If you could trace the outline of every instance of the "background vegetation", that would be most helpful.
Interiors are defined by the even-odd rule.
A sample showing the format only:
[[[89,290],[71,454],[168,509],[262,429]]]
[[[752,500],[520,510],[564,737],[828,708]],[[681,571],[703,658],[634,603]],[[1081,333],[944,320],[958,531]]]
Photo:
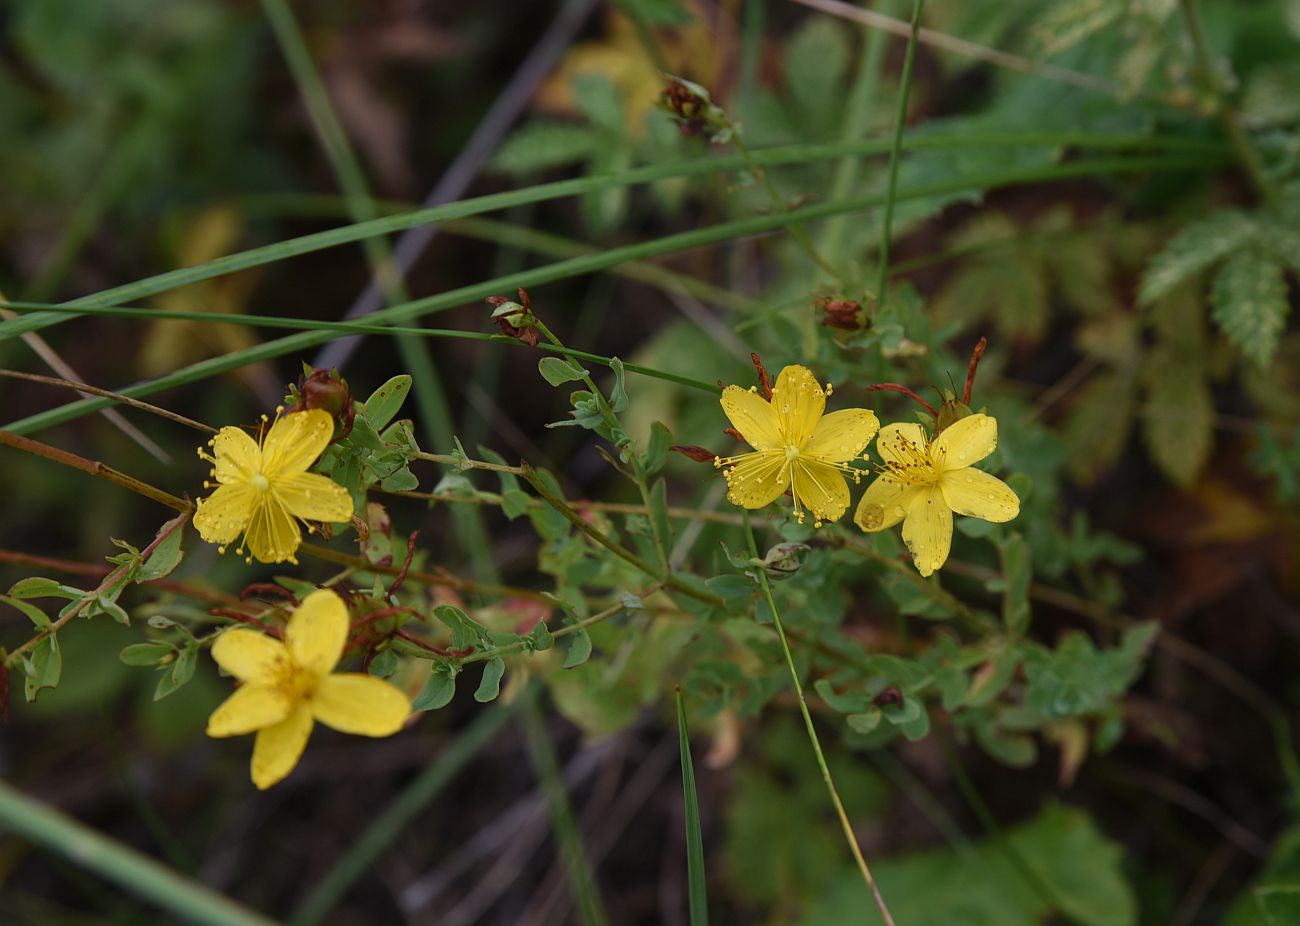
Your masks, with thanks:
[[[0,642],[8,649],[8,721],[0,730],[0,918],[7,923],[698,923],[704,887],[710,922],[840,925],[877,917],[829,800],[771,620],[776,606],[847,816],[897,924],[1300,923],[1300,771],[1293,729],[1300,630],[1300,341],[1287,318],[1300,256],[1300,7],[1289,0],[1005,0],[924,5],[892,0],[641,0],[455,4],[332,0],[13,0],[0,13],[1,367],[124,392],[212,427],[252,422],[281,402],[306,363],[342,369],[362,413],[322,466],[355,495],[366,537],[348,528],[302,567],[246,565],[179,527],[183,561],[135,558],[173,514],[152,500],[25,450],[31,438],[180,496],[202,494],[201,434],[183,423],[88,396],[46,381],[0,378],[7,446],[0,449]],[[884,421],[912,419],[920,406],[869,384],[902,382],[930,399],[960,387],[980,337],[988,338],[971,405],[998,417],[1001,445],[989,465],[1021,494],[1022,516],[1005,526],[959,519],[952,558],[935,580],[917,576],[895,532],[799,526],[780,504],[743,524],[713,466],[667,450],[669,443],[731,453],[714,383],[756,384],[751,350],[773,371],[800,362],[836,385],[831,407],[872,406]],[[205,739],[205,718],[231,688],[196,641],[237,614],[271,614],[284,595],[329,578],[398,602],[424,620],[375,622],[364,662],[408,689],[423,712],[403,735],[374,742],[318,732],[295,775],[265,794],[247,781],[247,742]],[[576,366],[496,333],[487,296],[514,298],[519,286]],[[669,74],[695,81],[721,109],[711,125],[679,124],[658,105]],[[345,347],[350,305],[398,327]],[[566,498],[582,525],[566,519],[545,496]],[[46,635],[58,607],[79,614]]]

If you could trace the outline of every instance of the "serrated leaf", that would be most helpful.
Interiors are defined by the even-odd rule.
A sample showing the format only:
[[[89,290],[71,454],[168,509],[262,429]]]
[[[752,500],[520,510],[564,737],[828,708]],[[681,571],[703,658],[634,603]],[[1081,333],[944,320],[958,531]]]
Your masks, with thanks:
[[[1228,338],[1259,365],[1266,365],[1272,361],[1290,309],[1283,265],[1260,248],[1249,247],[1241,250],[1226,260],[1216,275],[1211,292],[1212,318]]]
[[[413,381],[410,374],[400,374],[391,378],[372,393],[365,402],[364,417],[376,432],[385,427],[397,414],[409,393]]]
[[[1078,390],[1064,427],[1064,437],[1070,452],[1067,461],[1068,470],[1079,482],[1090,482],[1119,459],[1129,438],[1136,409],[1137,378],[1129,369],[1098,372]]]
[[[602,141],[602,135],[587,126],[549,121],[534,121],[513,132],[502,145],[489,164],[492,168],[515,175],[531,174],[587,160],[598,148]]]
[[[1177,485],[1187,487],[1194,483],[1212,449],[1214,409],[1210,387],[1203,370],[1187,362],[1180,352],[1157,347],[1149,356],[1143,370],[1146,387],[1146,405],[1143,416],[1143,434],[1151,459]]]
[[[1174,236],[1152,260],[1143,276],[1139,290],[1139,302],[1149,304],[1163,297],[1195,274],[1240,248],[1256,234],[1256,225],[1247,215],[1235,210],[1221,210],[1187,226]]]
[[[588,372],[571,361],[556,357],[546,357],[539,360],[538,367],[541,376],[551,385],[557,387],[566,383],[581,380]]]
[[[505,671],[505,663],[499,656],[487,662],[484,668],[480,683],[474,694],[474,699],[480,703],[489,703],[495,700],[499,695],[501,681]]]

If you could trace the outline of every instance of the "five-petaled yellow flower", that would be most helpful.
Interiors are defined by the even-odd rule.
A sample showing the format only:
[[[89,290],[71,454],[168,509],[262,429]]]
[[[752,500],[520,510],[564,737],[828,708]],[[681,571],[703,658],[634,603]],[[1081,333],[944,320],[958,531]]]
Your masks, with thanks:
[[[348,612],[341,598],[333,591],[319,590],[310,594],[292,614],[285,631],[284,643],[251,629],[238,628],[223,633],[211,647],[214,660],[243,684],[209,717],[207,735],[225,737],[257,732],[251,762],[251,780],[260,789],[266,789],[286,777],[296,765],[304,749],[315,720],[342,732],[378,737],[399,731],[412,710],[407,696],[389,682],[361,673],[332,673],[342,655],[349,629]]]
[[[729,420],[756,452],[715,459],[715,466],[727,466],[728,501],[750,510],[771,504],[789,488],[793,497],[795,515],[802,523],[805,506],[813,515],[815,526],[840,518],[850,505],[850,494],[844,473],[859,481],[862,471],[848,465],[863,453],[880,426],[875,413],[865,409],[847,409],[824,414],[826,395],[808,368],[794,364],[781,370],[769,402],[752,389],[732,385],[725,389],[720,402]]]
[[[856,510],[855,521],[866,532],[888,529],[903,520],[902,536],[921,575],[928,576],[944,564],[950,552],[953,512],[997,523],[1007,522],[1019,515],[1019,497],[1003,481],[971,466],[991,454],[997,445],[997,420],[982,414],[972,414],[948,426],[932,441],[918,423],[893,423],[881,429],[875,445],[884,463],[881,475],[868,486]]]
[[[333,418],[324,410],[315,409],[286,414],[274,422],[260,444],[239,428],[223,427],[209,443],[216,456],[199,449],[199,456],[215,465],[211,473],[218,485],[213,495],[199,502],[193,523],[203,540],[221,545],[221,552],[243,533],[243,542],[236,552],[243,553],[245,543],[250,556],[264,563],[297,562],[294,555],[302,540],[296,519],[330,522],[348,522],[353,512],[352,498],[344,488],[324,476],[306,472],[329,444],[333,431]]]

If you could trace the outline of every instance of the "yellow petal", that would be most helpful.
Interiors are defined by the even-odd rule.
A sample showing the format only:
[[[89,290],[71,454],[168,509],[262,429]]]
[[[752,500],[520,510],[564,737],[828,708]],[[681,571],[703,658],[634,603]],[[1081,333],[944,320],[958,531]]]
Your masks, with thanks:
[[[811,437],[825,409],[825,394],[810,370],[800,365],[790,365],[782,370],[773,389],[772,404],[776,411],[781,424],[781,432],[785,442],[802,449]]]
[[[341,597],[333,591],[323,589],[312,592],[292,614],[285,631],[286,643],[294,661],[303,668],[319,676],[323,676],[332,671],[341,657],[349,629],[349,619],[347,609]]]
[[[264,790],[284,779],[295,767],[304,750],[313,725],[312,713],[304,703],[294,705],[287,717],[276,725],[259,730],[256,736],[251,762],[251,778],[257,788]]]
[[[843,515],[850,503],[850,494],[845,478],[841,472],[828,464],[799,457],[792,466],[791,487],[797,499],[811,511],[816,521],[836,521]]]
[[[985,472],[972,468],[945,471],[938,482],[946,504],[956,513],[998,523],[1010,521],[1018,515],[1020,505],[1018,497],[1010,487],[1001,480]]]
[[[755,450],[772,450],[782,446],[782,438],[777,414],[769,402],[756,392],[735,385],[725,387],[721,399],[721,405],[732,425]]]
[[[943,498],[940,489],[936,486],[920,489],[910,502],[904,522],[902,536],[912,554],[915,565],[922,576],[928,576],[945,563],[950,551],[952,532],[952,513]]]
[[[879,420],[872,411],[864,409],[843,409],[823,416],[818,422],[808,443],[802,452],[806,455],[814,455],[829,463],[845,463],[859,457],[876,434],[879,427]]]
[[[855,522],[863,531],[872,532],[890,528],[903,519],[914,496],[925,489],[918,486],[899,482],[885,475],[877,478],[866,489],[855,512]]]
[[[789,470],[785,454],[780,451],[765,451],[742,455],[735,464],[724,473],[728,486],[728,501],[743,508],[752,509],[762,508],[779,498],[789,486]]]
[[[223,670],[242,682],[262,683],[269,684],[271,680],[278,676],[287,658],[287,653],[283,644],[271,637],[250,629],[236,628],[225,632],[212,644],[211,656]]]
[[[954,423],[942,431],[932,446],[932,456],[935,464],[941,471],[964,468],[985,458],[997,448],[997,424],[994,418],[981,414],[973,414]]]
[[[333,434],[334,425],[332,417],[320,408],[286,414],[275,421],[267,435],[262,450],[262,472],[272,481],[285,474],[305,471],[324,451]]]
[[[388,736],[400,730],[411,711],[410,703],[405,694],[393,685],[383,680],[359,673],[342,673],[330,675],[322,679],[310,701],[315,719],[341,732],[375,737]]]
[[[271,490],[287,510],[295,517],[317,521],[338,522],[350,521],[353,511],[353,501],[347,490],[325,476],[304,472],[280,476],[272,483]]]
[[[896,464],[907,467],[915,467],[919,463],[928,463],[927,441],[925,432],[919,423],[890,423],[880,429],[876,442],[877,453],[888,464]]]
[[[276,498],[268,493],[262,493],[251,515],[245,535],[245,541],[252,556],[263,563],[296,562],[295,553],[301,542],[301,533],[297,524]]]
[[[246,734],[278,724],[288,716],[293,704],[285,693],[276,688],[259,685],[246,684],[236,689],[210,716],[206,732],[209,737],[226,737]]]
[[[256,490],[242,483],[220,485],[209,498],[198,501],[193,523],[200,536],[209,543],[226,544],[235,540],[248,524],[258,497]]]
[[[260,470],[262,455],[255,440],[240,428],[227,426],[222,428],[212,440],[212,446],[216,461],[214,474],[217,481],[224,484],[245,483]]]

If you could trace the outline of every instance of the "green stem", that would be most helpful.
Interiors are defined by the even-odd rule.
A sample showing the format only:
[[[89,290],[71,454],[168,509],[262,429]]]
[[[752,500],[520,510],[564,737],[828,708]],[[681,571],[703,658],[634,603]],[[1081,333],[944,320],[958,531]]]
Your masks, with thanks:
[[[316,883],[290,919],[292,926],[313,926],[324,918],[372,863],[402,833],[442,790],[493,738],[511,715],[514,704],[485,710],[449,744],[439,749],[434,760],[408,784],[349,846],[347,850]]]
[[[811,716],[788,641],[766,573],[762,570],[757,570],[762,593],[772,616],[810,742],[819,768],[829,793],[846,840],[861,874],[874,899],[877,908],[886,926],[895,926],[893,919],[865,860],[833,779]],[[747,510],[745,516],[745,532],[750,554],[755,558],[760,557]]]
[[[756,216],[576,258],[464,287],[374,313],[371,317],[376,322],[404,322],[523,286],[528,287],[603,270],[627,261],[685,250],[736,238],[771,231],[798,222],[858,211],[882,202],[881,194],[871,193],[833,203],[820,203],[788,213]],[[923,198],[1020,183],[1163,169],[1204,170],[1206,158],[1189,159],[1132,157],[1079,161],[1028,169],[1021,168],[921,185],[898,194],[897,200]],[[338,335],[325,330],[304,332],[198,362],[167,375],[119,391],[136,398],[324,343]],[[112,404],[110,399],[85,399],[10,423],[9,430],[21,433],[68,421]],[[56,313],[37,313],[0,324],[0,338],[57,323],[52,319],[72,317]],[[355,235],[356,226],[343,231]]]
[[[1217,67],[1200,12],[1198,0],[1180,0],[1180,5],[1201,76],[1207,88],[1214,96],[1218,114],[1231,145],[1257,194],[1266,202],[1276,200],[1277,192],[1265,170],[1259,153],[1241,124],[1235,109],[1229,101],[1229,91]]]
[[[131,847],[117,842],[19,791],[6,782],[0,781],[0,827],[43,846],[74,863],[119,885],[124,889],[186,921],[203,926],[277,926],[274,921],[238,904],[204,885],[184,877]]]
[[[888,265],[891,242],[892,224],[897,188],[900,154],[910,92],[920,18],[924,8],[924,0],[915,0],[913,9],[895,120],[893,140],[890,153],[888,180],[883,220],[876,293],[877,305],[883,307],[886,302],[888,283]]]

